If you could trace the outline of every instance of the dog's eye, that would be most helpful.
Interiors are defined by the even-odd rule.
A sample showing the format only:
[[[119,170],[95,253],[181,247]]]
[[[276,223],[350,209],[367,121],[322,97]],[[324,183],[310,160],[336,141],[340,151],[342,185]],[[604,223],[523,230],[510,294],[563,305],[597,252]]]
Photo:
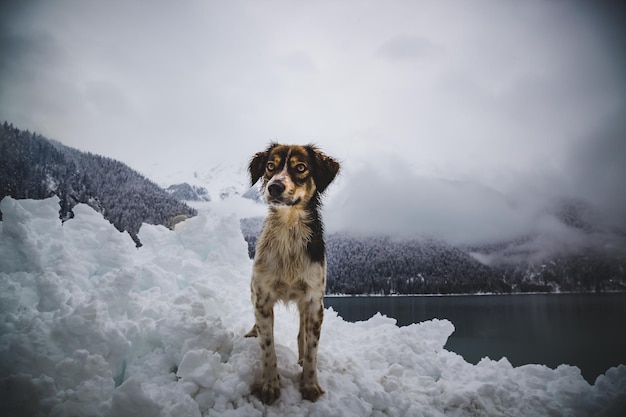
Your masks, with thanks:
[[[272,162],[268,162],[266,166],[267,170],[269,171],[273,171],[275,168],[275,164]]]
[[[306,165],[302,163],[300,163],[295,166],[295,167],[298,172],[301,173],[305,172],[307,169]]]

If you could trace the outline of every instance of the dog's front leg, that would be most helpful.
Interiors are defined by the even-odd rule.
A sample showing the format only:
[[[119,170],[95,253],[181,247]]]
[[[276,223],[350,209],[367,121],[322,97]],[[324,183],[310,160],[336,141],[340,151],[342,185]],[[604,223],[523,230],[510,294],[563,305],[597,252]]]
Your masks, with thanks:
[[[303,398],[312,401],[316,401],[324,392],[319,385],[317,377],[317,354],[324,312],[322,296],[303,301],[298,306],[300,314],[300,331],[298,339],[300,351],[301,349],[299,362],[303,367],[300,385],[300,391]]]
[[[262,294],[263,299],[257,298],[255,301],[255,311],[256,327],[262,354],[261,358],[263,373],[261,382],[253,386],[252,391],[264,404],[271,404],[280,397],[280,383],[277,368],[277,361],[274,344],[274,316],[273,307],[274,303],[269,294]]]

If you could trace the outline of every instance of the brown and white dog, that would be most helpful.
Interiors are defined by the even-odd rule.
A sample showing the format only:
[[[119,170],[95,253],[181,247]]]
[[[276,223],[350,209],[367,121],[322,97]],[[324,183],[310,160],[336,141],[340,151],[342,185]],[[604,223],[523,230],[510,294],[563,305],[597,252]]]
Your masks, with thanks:
[[[258,336],[262,353],[262,381],[253,386],[252,391],[263,403],[272,404],[280,395],[280,386],[274,342],[274,321],[273,306],[278,301],[295,301],[301,317],[298,338],[299,363],[303,368],[300,383],[300,391],[304,399],[316,401],[324,392],[319,385],[317,377],[317,352],[323,318],[323,299],[326,281],[326,266],[323,227],[319,213],[320,197],[339,171],[339,163],[312,145],[303,146],[281,145],[273,143],[265,151],[255,154],[250,162],[249,169],[252,185],[262,178],[264,196],[269,206],[269,211],[256,247],[251,284],[251,295],[256,323],[246,337]]]

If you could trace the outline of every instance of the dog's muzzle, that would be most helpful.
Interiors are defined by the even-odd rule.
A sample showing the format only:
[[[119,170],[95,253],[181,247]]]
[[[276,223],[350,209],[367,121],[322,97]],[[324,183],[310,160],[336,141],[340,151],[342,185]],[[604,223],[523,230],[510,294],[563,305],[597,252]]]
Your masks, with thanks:
[[[283,195],[286,188],[283,182],[279,180],[275,180],[267,186],[267,192],[269,195],[267,199],[268,203],[274,205],[283,205],[292,206],[298,204],[301,200],[300,196],[293,200],[289,197]]]

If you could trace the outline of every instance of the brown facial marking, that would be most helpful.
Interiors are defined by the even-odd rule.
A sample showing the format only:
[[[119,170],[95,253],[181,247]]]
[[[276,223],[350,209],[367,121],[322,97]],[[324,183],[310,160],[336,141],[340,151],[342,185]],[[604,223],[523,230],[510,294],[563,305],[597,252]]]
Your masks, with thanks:
[[[296,146],[278,145],[272,149],[268,157],[265,169],[265,178],[269,179],[278,173],[282,172],[285,166],[285,161],[288,157],[287,166],[287,170],[294,180],[306,180],[310,172],[310,163],[308,154],[305,148],[300,146]]]

